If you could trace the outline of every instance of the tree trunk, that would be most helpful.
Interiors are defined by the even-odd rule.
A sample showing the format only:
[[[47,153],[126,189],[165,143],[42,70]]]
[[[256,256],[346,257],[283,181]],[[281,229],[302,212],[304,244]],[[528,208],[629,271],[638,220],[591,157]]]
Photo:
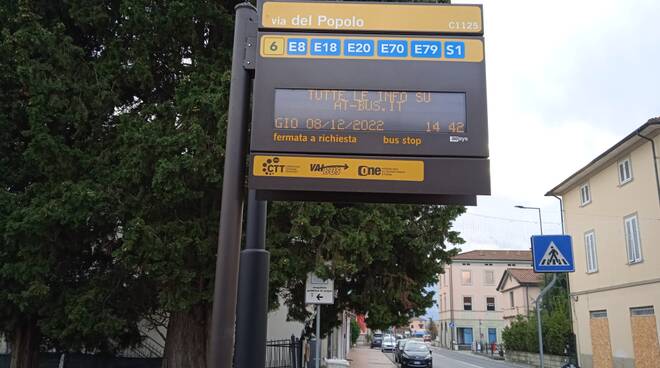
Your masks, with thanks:
[[[162,364],[162,368],[206,368],[208,337],[208,329],[210,318],[210,309],[205,305],[195,305],[190,309],[185,311],[171,312],[168,325],[164,356]]]
[[[10,368],[38,368],[39,364],[39,356],[40,334],[35,320],[29,319],[19,322],[12,334],[11,339],[11,355]]]

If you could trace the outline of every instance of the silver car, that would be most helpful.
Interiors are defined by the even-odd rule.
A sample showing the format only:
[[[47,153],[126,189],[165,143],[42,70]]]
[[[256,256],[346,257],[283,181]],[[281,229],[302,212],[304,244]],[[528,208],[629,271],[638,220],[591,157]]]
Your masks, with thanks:
[[[381,350],[382,352],[389,351],[394,351],[396,343],[396,342],[395,338],[391,336],[387,336],[383,338],[383,341],[381,346]]]

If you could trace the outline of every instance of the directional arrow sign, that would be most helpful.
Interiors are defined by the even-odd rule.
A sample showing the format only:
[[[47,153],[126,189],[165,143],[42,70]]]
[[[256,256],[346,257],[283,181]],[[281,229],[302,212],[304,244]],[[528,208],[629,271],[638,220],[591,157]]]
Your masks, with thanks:
[[[324,280],[315,275],[310,273],[307,278],[306,286],[305,301],[306,304],[334,304],[334,284],[333,280]]]

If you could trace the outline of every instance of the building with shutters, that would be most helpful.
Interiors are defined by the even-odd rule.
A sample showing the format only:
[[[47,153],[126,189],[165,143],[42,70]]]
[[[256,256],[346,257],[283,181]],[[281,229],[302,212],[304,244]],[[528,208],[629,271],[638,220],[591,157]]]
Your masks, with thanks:
[[[569,275],[574,332],[577,336],[577,347],[580,366],[586,368],[641,367],[660,367],[659,322],[657,316],[660,311],[660,184],[658,171],[660,150],[660,117],[650,120],[547,193],[562,198],[564,220],[566,233],[572,235],[575,261],[575,272]]]
[[[497,290],[498,284],[508,268],[524,269],[530,269],[532,257],[530,251],[507,250],[477,250],[462,253],[452,258],[452,263],[445,266],[445,273],[440,276],[438,286],[440,317],[438,328],[439,334],[438,339],[441,346],[453,349],[456,345],[459,349],[470,350],[476,349],[480,345],[485,345],[493,343],[501,343],[501,331],[507,324],[504,318],[504,311],[509,305],[504,295]]]
[[[502,307],[503,317],[507,322],[507,324],[514,320],[518,315],[527,316],[534,312],[535,308],[534,302],[540,293],[540,287],[543,281],[543,275],[535,272],[530,268],[507,268],[498,284],[497,289],[499,293],[503,294],[504,300]]]

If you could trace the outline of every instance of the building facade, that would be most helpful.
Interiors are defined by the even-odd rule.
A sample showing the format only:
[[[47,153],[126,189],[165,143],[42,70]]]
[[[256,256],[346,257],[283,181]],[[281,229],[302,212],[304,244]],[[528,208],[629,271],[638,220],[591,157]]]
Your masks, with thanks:
[[[649,121],[553,189],[548,194],[562,197],[565,231],[572,236],[576,264],[574,273],[569,275],[574,330],[576,334],[580,366],[585,368],[642,367],[660,367],[659,322],[657,316],[660,311],[660,185],[659,178],[660,119],[656,118]]]
[[[451,264],[446,265],[444,274],[440,276],[438,286],[440,317],[438,338],[440,345],[448,348],[473,349],[479,344],[501,343],[501,330],[506,326],[503,310],[507,303],[504,295],[497,291],[498,282],[508,268],[531,268],[531,251],[495,250],[476,250],[459,254],[453,258]]]
[[[417,317],[409,320],[408,327],[411,336],[418,336],[420,335],[423,336],[427,332],[426,328],[427,322],[425,318]]]
[[[534,302],[540,293],[540,286],[543,280],[543,275],[534,272],[531,268],[507,268],[498,284],[497,289],[503,296],[505,301],[502,306],[503,318],[508,324],[518,316],[527,316],[535,310]]]

